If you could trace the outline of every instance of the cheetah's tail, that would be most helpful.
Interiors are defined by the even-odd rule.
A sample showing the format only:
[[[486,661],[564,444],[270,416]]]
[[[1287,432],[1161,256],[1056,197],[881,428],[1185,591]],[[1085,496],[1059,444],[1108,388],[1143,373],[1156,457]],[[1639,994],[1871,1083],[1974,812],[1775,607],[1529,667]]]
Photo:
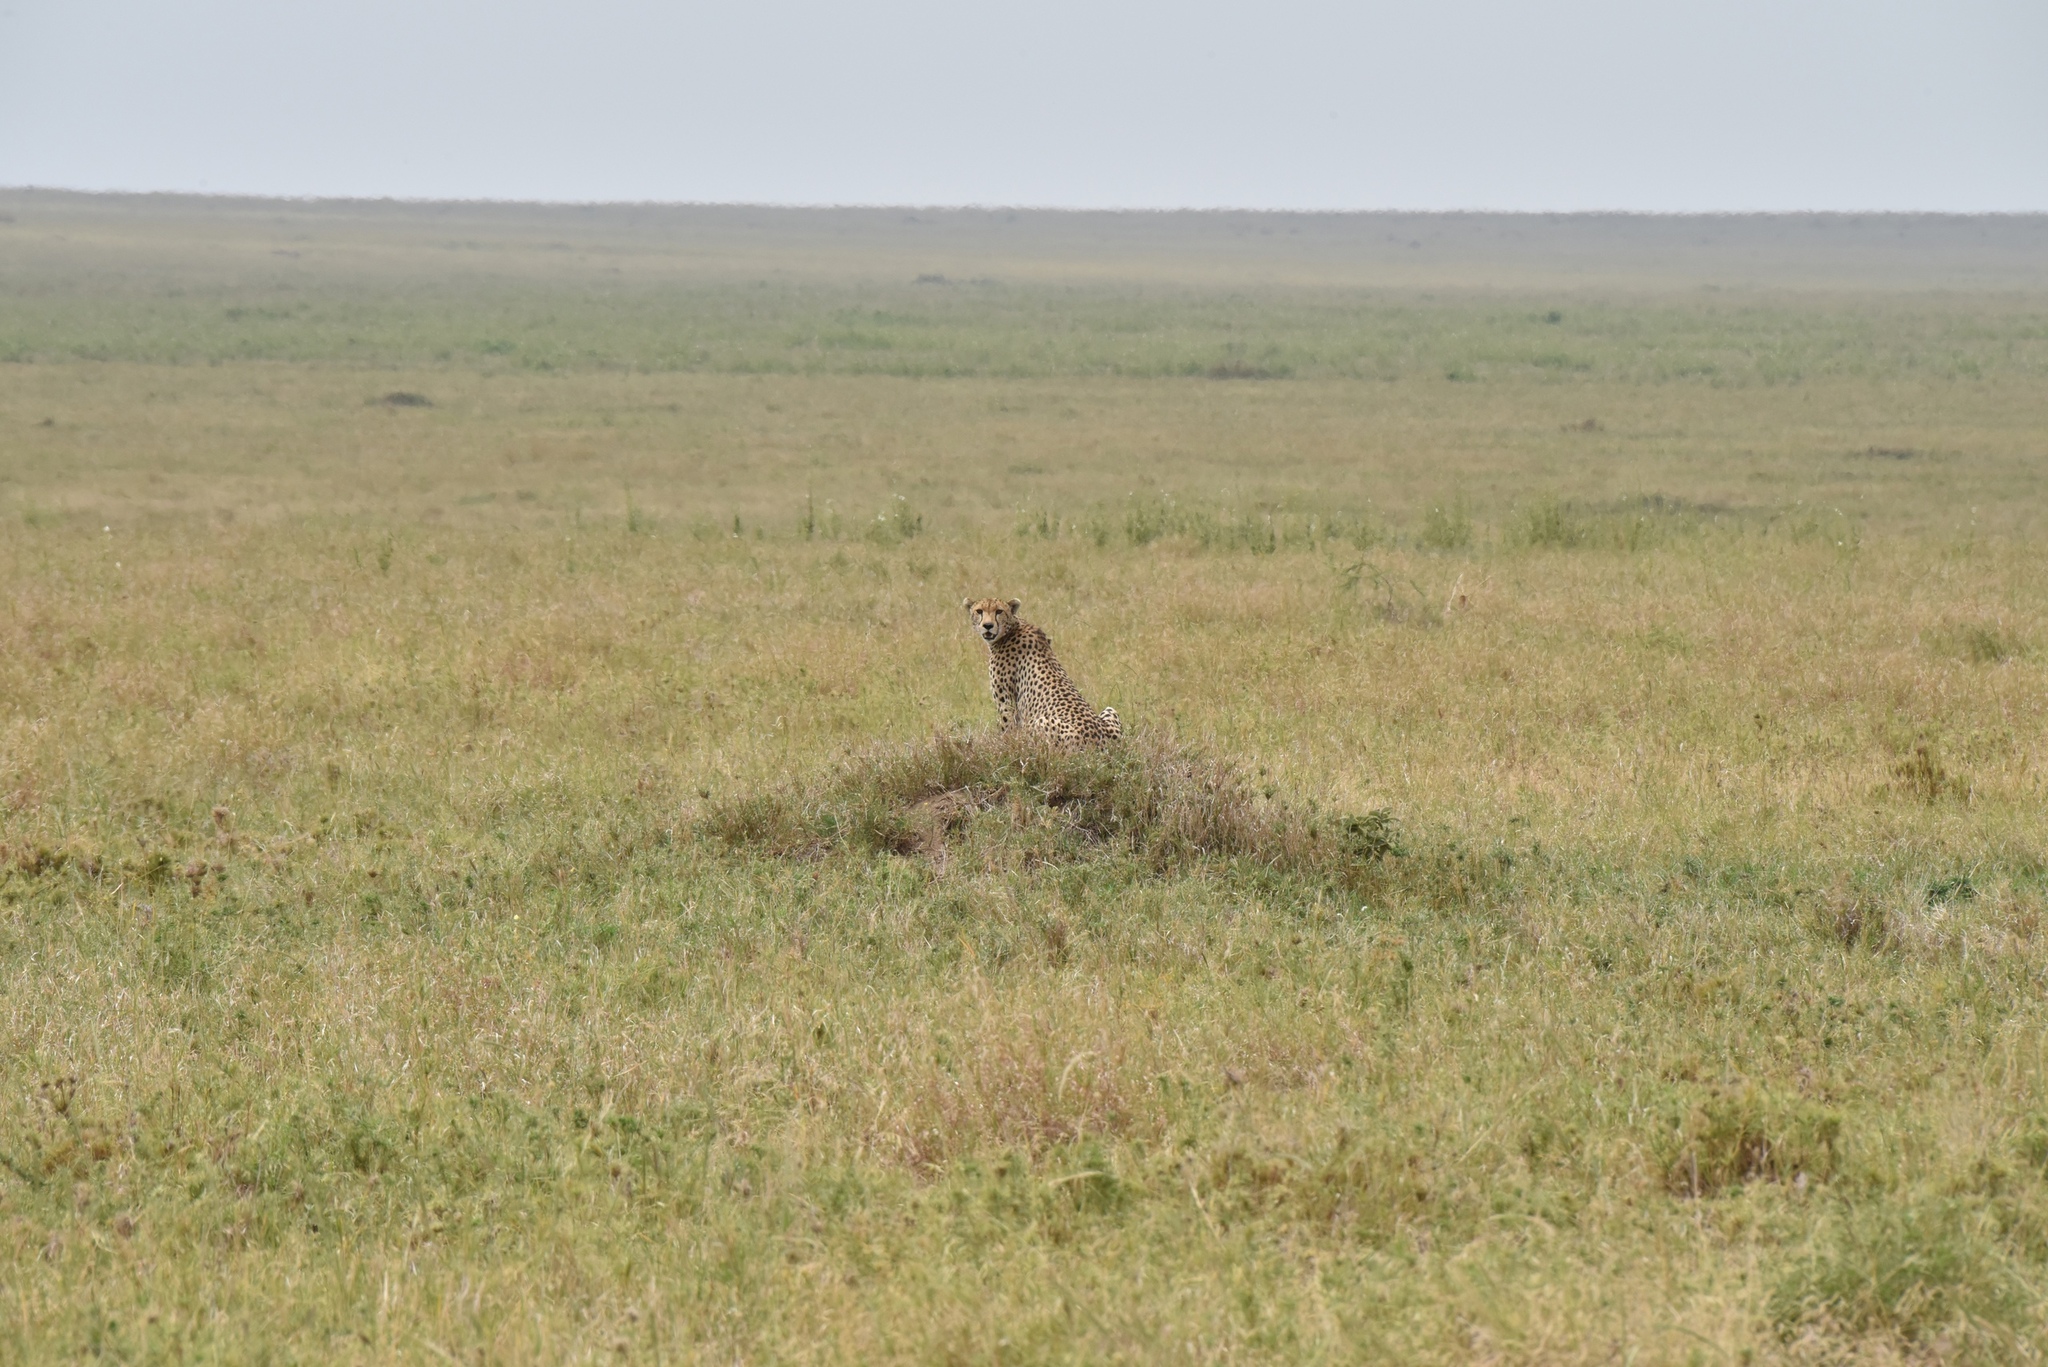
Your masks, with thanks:
[[[1105,707],[1099,715],[1102,722],[1106,738],[1113,740],[1122,739],[1123,731],[1119,717],[1114,707]]]

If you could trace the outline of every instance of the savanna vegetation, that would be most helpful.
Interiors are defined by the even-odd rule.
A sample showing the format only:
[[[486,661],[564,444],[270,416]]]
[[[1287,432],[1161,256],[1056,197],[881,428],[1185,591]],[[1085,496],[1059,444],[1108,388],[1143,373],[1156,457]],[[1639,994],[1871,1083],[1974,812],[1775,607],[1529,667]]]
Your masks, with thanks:
[[[0,224],[0,1361],[2034,1361],[2048,1346],[2048,834],[2044,834],[2048,221],[1077,215],[275,204],[5,193]],[[1067,756],[998,737],[960,599],[1015,595],[1128,743]]]

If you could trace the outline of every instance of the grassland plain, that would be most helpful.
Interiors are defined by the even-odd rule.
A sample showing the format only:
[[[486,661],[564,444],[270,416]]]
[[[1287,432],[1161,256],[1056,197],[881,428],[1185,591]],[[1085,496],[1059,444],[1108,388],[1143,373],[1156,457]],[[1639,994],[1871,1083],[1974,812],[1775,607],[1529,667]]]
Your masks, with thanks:
[[[2048,1108],[2042,461],[2048,454],[2048,271],[2041,220],[1551,220],[278,205],[0,195],[0,1353],[0,1360],[2033,1361],[2048,1344]],[[995,746],[963,594],[1018,595],[1096,703],[1117,705],[1134,737],[1118,757],[1065,759]]]

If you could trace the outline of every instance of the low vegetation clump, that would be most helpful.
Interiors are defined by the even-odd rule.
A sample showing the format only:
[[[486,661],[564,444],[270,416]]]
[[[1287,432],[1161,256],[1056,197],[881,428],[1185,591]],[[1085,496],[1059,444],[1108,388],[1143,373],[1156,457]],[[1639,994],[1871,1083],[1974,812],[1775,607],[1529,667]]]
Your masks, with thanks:
[[[1695,504],[1687,500],[1657,495],[1612,501],[1602,506],[1589,506],[1551,496],[1538,497],[1515,509],[1504,530],[1504,542],[1515,549],[1536,550],[1587,549],[1639,553],[1667,544],[1676,536],[1698,537],[1711,527],[1741,521],[1727,506]]]
[[[1159,875],[1239,865],[1356,883],[1400,850],[1397,822],[1384,808],[1361,816],[1327,817],[1278,797],[1270,783],[1262,790],[1240,767],[1183,744],[1145,736],[1106,746],[1064,750],[1026,732],[989,734],[937,734],[922,742],[866,750],[842,762],[827,781],[810,789],[794,785],[717,801],[699,817],[700,830],[732,847],[757,849],[782,857],[817,857],[836,849],[918,856],[943,868],[958,848],[971,857],[1021,866],[1127,859]]]
[[[1799,1096],[1777,1097],[1749,1085],[1702,1095],[1685,1119],[1671,1130],[1670,1143],[1675,1152],[1666,1167],[1667,1184],[1674,1190],[1694,1197],[1719,1194],[1755,1180],[1788,1182],[1803,1190],[1811,1182],[1826,1182],[1837,1170],[1842,1119],[1838,1112]]]
[[[1809,1251],[1799,1258],[1772,1289],[1768,1305],[1786,1343],[1843,1336],[1874,1343],[1899,1343],[1930,1360],[2025,1361],[2034,1357],[2040,1340],[2039,1302],[2004,1249],[2010,1241],[2012,1212],[2007,1203],[1984,1200],[1980,1194],[1942,1194],[1922,1189],[1861,1201],[1850,1199],[1832,1203]]]
[[[2025,659],[2032,653],[2030,646],[2010,629],[1996,622],[1979,621],[1973,622],[1947,623],[1929,634],[1929,644],[1937,652],[1977,664],[1990,665]]]

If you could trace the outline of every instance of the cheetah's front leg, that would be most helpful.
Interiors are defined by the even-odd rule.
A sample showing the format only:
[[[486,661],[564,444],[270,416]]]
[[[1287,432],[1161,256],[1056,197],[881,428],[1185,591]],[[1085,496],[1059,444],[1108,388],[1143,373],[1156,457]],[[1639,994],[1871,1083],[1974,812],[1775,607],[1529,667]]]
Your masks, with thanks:
[[[991,694],[999,713],[999,729],[1007,731],[1015,725],[1017,713],[1017,693],[1014,677],[1001,670],[992,662],[989,679]]]

